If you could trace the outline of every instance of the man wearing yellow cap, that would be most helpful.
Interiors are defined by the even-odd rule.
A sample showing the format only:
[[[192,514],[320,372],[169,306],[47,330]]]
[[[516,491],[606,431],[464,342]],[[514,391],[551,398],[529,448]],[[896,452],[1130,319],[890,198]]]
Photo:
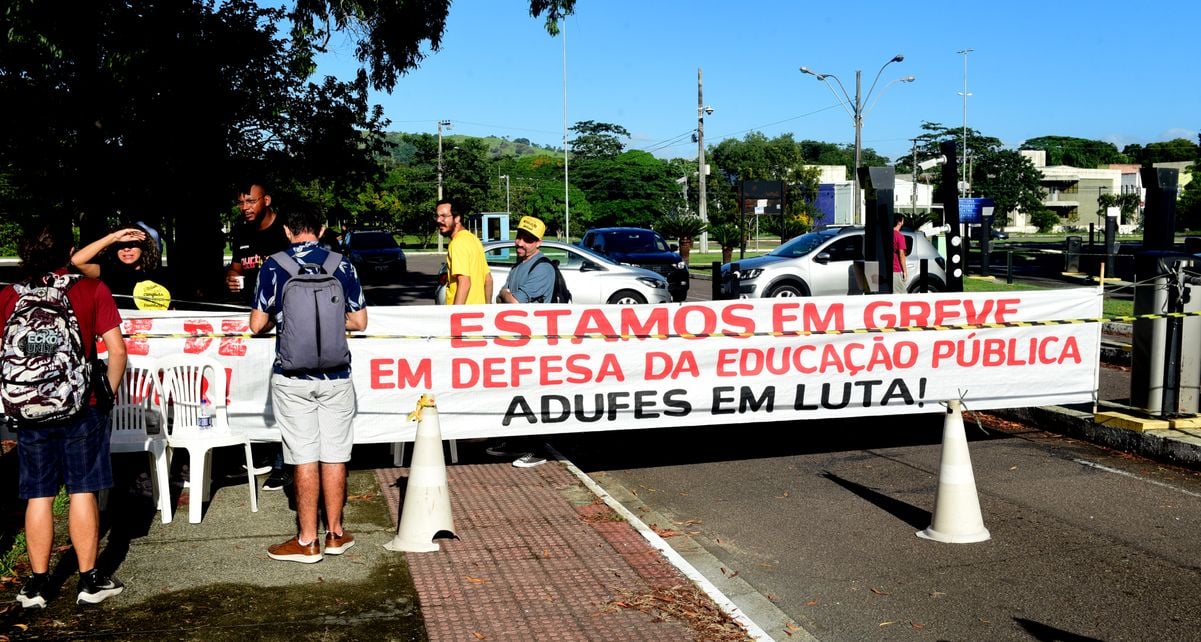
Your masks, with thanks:
[[[553,298],[555,282],[555,271],[549,261],[539,261],[541,240],[546,228],[542,221],[532,216],[523,216],[518,223],[515,243],[515,247],[519,262],[508,274],[506,281],[497,298],[497,303],[550,303]]]
[[[519,263],[510,270],[505,283],[497,297],[497,303],[547,303],[552,302],[556,277],[554,268],[549,260],[543,261],[538,260],[542,255],[539,250],[546,227],[542,221],[532,216],[523,216],[517,226],[515,245]],[[515,467],[530,468],[546,462],[546,456],[542,453],[541,440],[536,438],[519,438],[494,444],[486,449],[487,453],[494,456],[504,456],[521,455],[512,462]]]

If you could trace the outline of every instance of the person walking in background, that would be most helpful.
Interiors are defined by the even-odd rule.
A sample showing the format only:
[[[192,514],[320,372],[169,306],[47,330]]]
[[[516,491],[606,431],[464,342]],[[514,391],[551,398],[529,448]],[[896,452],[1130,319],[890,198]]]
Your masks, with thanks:
[[[523,216],[517,226],[515,251],[520,262],[510,270],[505,283],[497,297],[497,303],[513,304],[548,303],[552,301],[556,278],[555,269],[540,251],[541,241],[546,229],[545,224],[539,219],[532,216]],[[546,462],[546,457],[542,452],[541,438],[534,437],[507,440],[486,448],[485,453],[494,456],[506,456],[519,455],[513,462],[513,466],[527,468],[537,466]]]
[[[238,189],[237,202],[243,214],[243,221],[234,226],[231,236],[232,259],[226,275],[226,285],[232,295],[253,305],[253,296],[260,267],[267,257],[289,246],[282,219],[272,207],[273,198],[270,189],[262,179],[253,179]],[[292,475],[285,465],[282,451],[277,443],[256,445],[260,466],[247,473],[257,475],[270,473],[261,488],[265,491],[279,491],[292,482]]]
[[[895,222],[892,234],[892,251],[893,271],[892,280],[893,286],[891,291],[895,294],[906,293],[907,271],[906,242],[905,238],[901,231],[906,217],[898,212],[895,216]]]
[[[446,199],[436,203],[436,223],[441,234],[450,240],[447,249],[447,270],[446,303],[456,305],[489,303],[492,299],[493,282],[490,269],[487,264],[482,245],[478,238],[463,226],[461,213],[453,201]]]
[[[61,406],[66,418],[18,419],[18,496],[26,501],[25,536],[31,572],[16,598],[23,608],[45,608],[49,578],[49,566],[55,538],[54,500],[64,483],[69,497],[68,528],[79,571],[77,603],[99,603],[122,592],[124,584],[96,568],[99,545],[100,524],[97,492],[113,486],[110,453],[111,422],[108,413],[89,403],[92,380],[89,372],[74,378],[68,376],[54,384],[53,397],[42,397],[43,388],[19,383],[30,378],[38,363],[29,355],[43,355],[47,345],[60,346],[80,342],[70,362],[89,363],[95,356],[97,335],[101,338],[107,351],[107,383],[116,391],[125,373],[127,354],[121,331],[121,318],[108,286],[95,279],[66,274],[73,247],[69,226],[45,225],[21,239],[18,248],[24,280],[0,290],[0,321],[5,329],[0,341],[5,411],[12,420],[64,403],[66,399],[79,399],[80,407]],[[67,335],[47,341],[50,326],[31,327],[28,316],[23,318],[27,296],[49,301],[65,299],[75,322],[58,327],[69,328]],[[49,308],[41,305],[39,322],[45,323]],[[42,335],[35,351],[30,331]],[[15,397],[9,393],[18,388],[27,389]],[[66,306],[55,307],[65,315]]]
[[[162,310],[170,307],[170,278],[161,265],[160,243],[145,228],[137,225],[117,230],[100,238],[72,254],[70,263],[84,276],[102,280],[109,288],[121,309]],[[111,253],[104,262],[96,260],[107,252]]]
[[[255,290],[255,302],[248,325],[257,334],[276,326],[276,355],[271,378],[271,395],[274,411],[282,436],[285,461],[294,466],[298,535],[267,549],[271,559],[309,563],[321,561],[324,554],[339,555],[355,544],[353,536],[343,528],[342,513],[346,497],[346,462],[350,459],[353,442],[352,422],[357,408],[345,331],[367,329],[367,311],[364,295],[356,271],[348,260],[319,246],[318,239],[323,229],[320,217],[309,206],[299,206],[284,213],[286,231],[291,244],[287,250],[268,257],[263,264]],[[324,548],[317,539],[319,501],[322,497],[326,528]],[[309,278],[310,273],[327,275]]]

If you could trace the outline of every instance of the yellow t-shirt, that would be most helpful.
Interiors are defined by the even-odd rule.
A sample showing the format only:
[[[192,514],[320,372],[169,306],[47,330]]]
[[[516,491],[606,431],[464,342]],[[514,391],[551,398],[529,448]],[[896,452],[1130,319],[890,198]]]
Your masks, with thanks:
[[[448,281],[446,291],[446,304],[453,304],[457,287],[456,276],[461,274],[470,277],[471,287],[466,300],[467,304],[487,304],[485,297],[485,278],[491,271],[486,262],[482,245],[478,238],[470,230],[463,229],[454,235],[447,247]]]

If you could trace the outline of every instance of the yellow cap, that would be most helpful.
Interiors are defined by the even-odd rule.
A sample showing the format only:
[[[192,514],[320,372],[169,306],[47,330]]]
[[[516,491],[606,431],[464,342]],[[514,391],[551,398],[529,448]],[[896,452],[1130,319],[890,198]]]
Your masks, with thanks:
[[[530,234],[541,241],[546,229],[546,225],[539,219],[532,216],[523,216],[520,220],[517,226],[517,231],[524,231]]]

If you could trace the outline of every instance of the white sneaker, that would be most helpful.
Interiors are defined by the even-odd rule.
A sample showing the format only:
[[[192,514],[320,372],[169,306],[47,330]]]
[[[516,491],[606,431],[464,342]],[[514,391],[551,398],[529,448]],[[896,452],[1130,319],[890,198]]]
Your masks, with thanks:
[[[546,463],[547,459],[532,453],[526,453],[511,463],[514,467],[525,468],[531,468]]]

